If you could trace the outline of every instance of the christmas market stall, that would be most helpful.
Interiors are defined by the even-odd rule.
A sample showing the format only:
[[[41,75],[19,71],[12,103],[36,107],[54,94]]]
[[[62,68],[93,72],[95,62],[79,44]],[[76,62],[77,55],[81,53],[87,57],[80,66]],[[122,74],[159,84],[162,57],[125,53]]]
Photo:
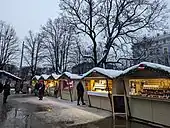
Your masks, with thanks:
[[[69,72],[65,72],[58,78],[59,82],[59,90],[61,91],[59,91],[61,95],[61,99],[73,101],[77,100],[77,98],[76,87],[79,81],[81,80],[82,76],[76,75],[78,74],[73,74]]]
[[[50,87],[50,80],[48,80],[48,79],[50,75],[44,74],[42,74],[39,79],[40,80],[44,81],[45,87],[45,95],[49,95],[48,90],[47,92],[49,85]]]
[[[115,78],[121,74],[123,72],[121,71],[109,69],[97,68],[97,67],[92,69],[83,75],[83,79],[85,82],[86,89],[87,91],[89,106],[96,107],[102,109],[108,110],[109,111],[113,111],[113,103],[112,94],[116,94],[118,91],[119,93],[118,88],[116,92],[116,87],[119,88],[118,83]]]
[[[48,93],[50,96],[54,96],[57,97],[57,95],[56,95],[59,87],[59,83],[58,78],[61,76],[54,73],[53,73],[47,78],[48,80],[48,85],[49,85],[47,89]]]
[[[6,79],[10,80],[10,84],[11,90],[15,91],[15,94],[17,90],[17,92],[20,91],[21,80],[23,80],[21,78],[13,74],[3,70],[0,70],[0,82],[4,85],[6,80],[8,80]]]
[[[35,75],[32,79],[32,86],[34,87],[36,83],[38,83],[40,76],[39,75]]]
[[[143,62],[139,64],[131,67],[123,71],[125,72],[119,77],[123,77],[124,81],[124,85],[126,90],[126,94],[128,98],[127,103],[127,105],[128,115],[134,119],[150,122],[150,123],[161,124],[165,125],[170,126],[170,120],[169,122],[170,112],[170,101],[170,67],[168,67],[163,65],[147,62]]]

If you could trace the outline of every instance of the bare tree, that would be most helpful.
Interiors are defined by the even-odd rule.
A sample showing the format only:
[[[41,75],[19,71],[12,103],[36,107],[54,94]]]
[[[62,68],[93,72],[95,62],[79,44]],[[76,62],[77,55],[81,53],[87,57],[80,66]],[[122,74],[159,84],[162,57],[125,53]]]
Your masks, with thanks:
[[[43,50],[41,46],[43,45],[41,45],[42,43],[42,39],[43,37],[39,34],[33,34],[33,32],[31,31],[29,31],[29,35],[25,38],[25,42],[24,47],[25,48],[24,53],[25,53],[24,55],[24,59],[29,66],[30,66],[31,74],[31,78],[36,74],[37,66],[38,65],[41,60],[42,62],[43,56],[42,57],[43,53]]]
[[[167,12],[166,11],[166,5],[164,1],[165,0],[110,0],[61,0],[60,6],[63,11],[68,18],[71,24],[75,26],[79,32],[85,33],[91,40],[93,46],[92,55],[88,56],[83,56],[90,58],[94,62],[95,66],[102,65],[108,61],[108,56],[111,51],[116,57],[121,51],[125,52],[127,48],[132,39],[135,39],[136,36],[144,30],[145,31],[150,30],[161,29],[165,21]],[[97,46],[99,40],[103,40],[105,49],[100,60],[97,56]],[[114,62],[118,62],[119,58]]]
[[[18,46],[19,46],[18,43],[18,39],[16,35],[16,33],[13,27],[9,25],[3,21],[0,21],[0,69],[4,69],[3,68],[5,65],[10,63],[17,59],[17,52],[19,51]]]
[[[53,21],[50,18],[48,21],[46,24],[47,25],[42,26],[42,32],[41,32],[44,37],[43,40],[44,44],[43,42],[44,49],[46,49],[46,54],[45,52],[46,59],[50,64],[55,72],[58,74],[61,72],[66,71],[69,61],[69,51],[72,44],[74,32],[74,28],[71,26],[69,26],[65,18],[63,17],[59,17],[61,18],[58,18]]]

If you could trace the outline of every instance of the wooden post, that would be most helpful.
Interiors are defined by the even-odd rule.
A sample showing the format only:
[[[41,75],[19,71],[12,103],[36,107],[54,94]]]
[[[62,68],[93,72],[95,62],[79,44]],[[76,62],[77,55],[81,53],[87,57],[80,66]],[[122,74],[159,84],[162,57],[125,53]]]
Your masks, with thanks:
[[[70,98],[72,103],[73,102],[73,99],[72,99],[72,93],[71,92],[70,84],[67,85],[69,86],[69,94],[70,94]],[[74,81],[73,81],[74,82]],[[74,84],[74,83],[73,84]]]
[[[108,80],[107,78],[106,81],[106,86],[108,90],[108,95],[111,107],[112,115],[113,118],[113,109],[112,100],[109,89]],[[107,91],[107,90],[106,89],[106,91]]]

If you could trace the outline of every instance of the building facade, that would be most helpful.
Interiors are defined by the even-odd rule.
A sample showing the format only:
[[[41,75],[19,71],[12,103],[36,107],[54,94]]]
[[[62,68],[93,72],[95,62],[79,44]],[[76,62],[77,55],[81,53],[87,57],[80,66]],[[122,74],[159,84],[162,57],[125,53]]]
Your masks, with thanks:
[[[146,38],[146,37],[134,44],[133,44],[132,48],[133,58],[137,58],[134,60],[134,64],[141,63],[139,62],[146,61],[161,64],[168,66],[170,66],[170,34],[168,34],[164,32],[165,33],[161,35],[157,34],[157,36],[153,37]]]

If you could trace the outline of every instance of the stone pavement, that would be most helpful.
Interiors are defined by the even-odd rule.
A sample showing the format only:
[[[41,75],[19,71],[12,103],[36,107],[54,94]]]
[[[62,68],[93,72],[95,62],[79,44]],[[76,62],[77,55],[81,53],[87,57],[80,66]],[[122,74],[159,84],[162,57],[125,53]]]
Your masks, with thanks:
[[[44,97],[44,99],[42,101],[38,100],[38,98],[34,96],[26,96],[20,95],[16,96],[16,95],[10,97],[10,100],[15,101],[20,104],[23,105],[25,104],[27,107],[36,106],[41,106],[41,107],[42,110],[38,110],[39,111],[34,113],[34,117],[39,120],[44,120],[42,121],[46,123],[44,124],[64,124],[65,126],[69,126],[81,124],[85,124],[91,122],[97,121],[108,117],[111,117],[111,112],[110,112],[95,108],[91,108],[87,106],[77,106],[75,102],[66,101],[50,97]],[[40,107],[36,107],[36,108],[40,108]],[[38,111],[37,110],[33,110],[36,111]]]

